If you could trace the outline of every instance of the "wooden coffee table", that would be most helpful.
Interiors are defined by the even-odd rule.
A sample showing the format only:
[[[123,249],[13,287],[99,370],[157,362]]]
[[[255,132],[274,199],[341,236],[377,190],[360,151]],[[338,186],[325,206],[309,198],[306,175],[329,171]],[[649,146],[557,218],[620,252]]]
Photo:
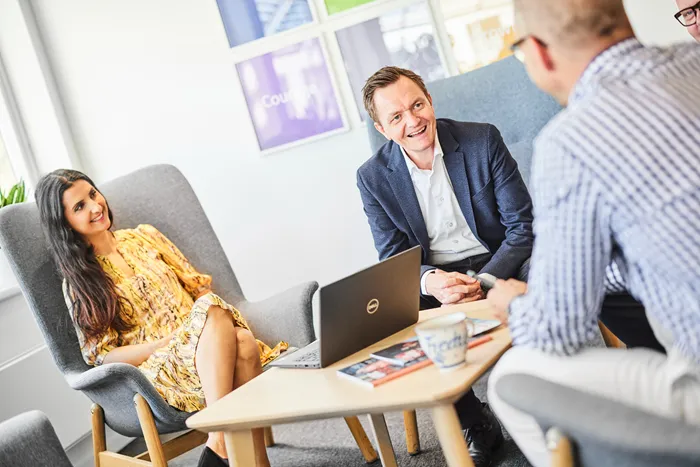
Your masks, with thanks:
[[[432,365],[408,374],[375,388],[370,388],[342,377],[335,373],[338,369],[368,358],[370,352],[383,348],[415,335],[412,326],[324,369],[315,370],[273,368],[188,419],[188,427],[205,432],[224,432],[230,465],[241,467],[255,466],[255,461],[251,429],[281,424],[320,419],[336,418],[368,414],[377,442],[382,465],[388,467],[397,465],[384,416],[388,412],[412,410],[418,408],[430,408],[437,434],[449,467],[472,467],[473,463],[468,452],[454,404],[499,358],[510,347],[511,341],[508,329],[501,327],[491,332],[493,340],[469,350],[467,356],[468,365],[449,372],[441,372]],[[494,314],[485,301],[421,311],[420,321],[462,310],[474,318],[493,318]]]

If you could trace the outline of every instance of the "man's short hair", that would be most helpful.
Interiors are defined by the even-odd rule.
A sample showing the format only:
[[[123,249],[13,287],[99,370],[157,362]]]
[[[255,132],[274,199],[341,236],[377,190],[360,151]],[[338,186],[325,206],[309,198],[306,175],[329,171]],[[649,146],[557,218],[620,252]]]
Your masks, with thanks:
[[[422,91],[428,97],[428,92],[423,79],[418,75],[410,70],[392,66],[386,66],[374,73],[366,82],[362,89],[364,107],[372,120],[379,123],[379,119],[377,115],[373,99],[376,90],[383,88],[395,83],[403,76],[413,81]]]
[[[516,15],[517,28],[523,29],[520,33],[539,35],[539,39],[568,47],[587,46],[586,42],[594,39],[607,37],[612,35],[620,28],[631,28],[622,0],[514,0],[514,7]]]

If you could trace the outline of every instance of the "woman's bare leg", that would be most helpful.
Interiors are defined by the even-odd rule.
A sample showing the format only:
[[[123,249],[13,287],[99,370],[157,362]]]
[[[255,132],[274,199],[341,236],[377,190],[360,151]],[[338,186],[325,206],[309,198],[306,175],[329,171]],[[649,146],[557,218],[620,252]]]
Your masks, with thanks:
[[[201,382],[206,402],[208,406],[232,391],[236,365],[238,344],[232,315],[229,311],[213,305],[208,311],[207,318],[198,343],[195,358],[195,366]],[[227,458],[226,450],[222,433],[210,433],[206,445],[223,458]]]
[[[237,355],[235,369],[233,379],[233,388],[235,389],[246,383],[262,373],[262,370],[258,345],[253,335],[250,331],[240,328],[236,328],[237,348]],[[257,467],[270,467],[264,439],[264,430],[261,428],[252,430],[256,456],[256,461]]]

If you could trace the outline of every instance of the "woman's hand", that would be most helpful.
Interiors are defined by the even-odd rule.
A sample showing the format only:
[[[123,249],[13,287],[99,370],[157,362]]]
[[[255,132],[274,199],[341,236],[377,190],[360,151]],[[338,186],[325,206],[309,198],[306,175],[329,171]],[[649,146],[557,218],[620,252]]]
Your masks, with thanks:
[[[154,351],[160,348],[167,346],[177,332],[177,330],[169,334],[169,335],[165,336],[157,341],[154,342],[154,347],[153,351]]]
[[[103,363],[117,363],[117,362],[130,364],[134,366],[139,366],[144,362],[157,350],[168,345],[178,330],[156,341],[118,347],[110,351],[104,358]]]

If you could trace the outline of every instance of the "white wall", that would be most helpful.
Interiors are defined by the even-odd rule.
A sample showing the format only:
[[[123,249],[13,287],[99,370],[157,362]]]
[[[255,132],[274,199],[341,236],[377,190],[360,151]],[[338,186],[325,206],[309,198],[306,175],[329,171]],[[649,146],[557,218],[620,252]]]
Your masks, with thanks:
[[[66,445],[74,442],[86,432],[90,425],[90,401],[83,395],[69,388],[54,363],[24,299],[21,295],[14,295],[0,302],[0,385],[2,397],[0,404],[0,421],[22,412],[36,409],[44,411],[51,419],[62,442]]]
[[[633,26],[638,35],[645,43],[649,44],[665,46],[680,41],[692,41],[692,39],[682,26],[677,22],[673,16],[678,10],[676,6],[675,0],[625,0],[625,6]]]
[[[364,128],[267,157],[260,156],[234,69],[230,62],[227,43],[214,0],[60,0],[34,0],[32,4],[38,20],[39,29],[84,169],[100,182],[152,163],[168,162],[177,165],[191,181],[203,204],[249,298],[258,299],[304,280],[332,281],[373,262],[376,256],[355,184],[355,169],[370,155]],[[37,73],[40,67],[27,48],[28,39],[14,20],[18,0],[0,0],[0,53],[8,72],[35,152],[44,171],[67,162],[65,147],[52,158],[52,149],[62,142],[59,127],[46,120],[51,105]],[[0,419],[31,407],[45,409],[67,445],[89,429],[85,400],[71,391],[50,371],[45,349],[36,364],[32,359],[13,358],[0,365],[0,382],[3,388]],[[673,18],[674,0],[628,0],[627,5],[637,33],[646,43],[663,44],[689,38]],[[0,303],[0,321],[17,318],[18,309],[27,316],[26,305],[15,300]],[[60,400],[32,392],[31,384],[51,384]],[[0,343],[7,339],[12,330],[0,326]],[[27,342],[34,342],[36,330],[26,329]],[[28,377],[11,382],[15,371]],[[43,380],[32,374],[47,368]]]

